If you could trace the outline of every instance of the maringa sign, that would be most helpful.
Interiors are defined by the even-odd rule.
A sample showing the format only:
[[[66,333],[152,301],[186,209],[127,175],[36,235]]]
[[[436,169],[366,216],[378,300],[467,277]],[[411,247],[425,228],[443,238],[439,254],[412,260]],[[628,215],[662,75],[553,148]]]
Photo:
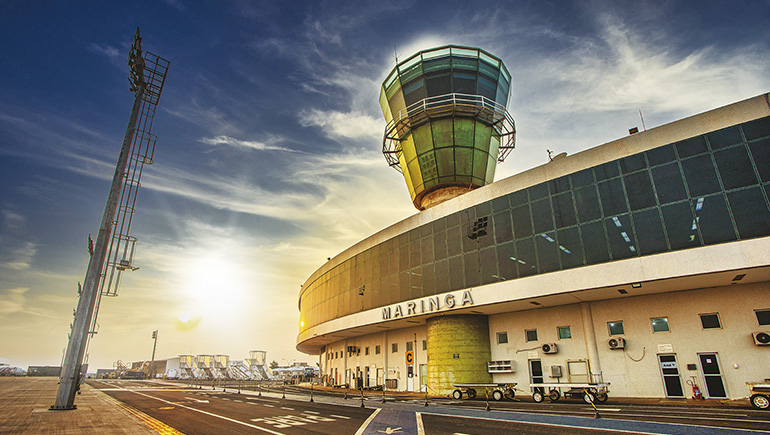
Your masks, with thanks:
[[[411,301],[382,308],[382,319],[384,320],[438,311],[445,309],[452,309],[458,306],[473,305],[473,301],[470,290],[464,290],[459,302],[457,302],[455,294],[449,293],[442,298],[441,296],[435,296],[424,298],[418,301]]]

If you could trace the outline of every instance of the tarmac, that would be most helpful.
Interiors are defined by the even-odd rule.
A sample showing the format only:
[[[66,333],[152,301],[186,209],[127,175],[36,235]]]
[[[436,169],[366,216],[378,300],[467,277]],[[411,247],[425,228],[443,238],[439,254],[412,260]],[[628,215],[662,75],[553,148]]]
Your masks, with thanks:
[[[0,434],[89,434],[93,433],[139,435],[149,434],[178,435],[180,432],[86,384],[81,386],[81,394],[75,398],[76,410],[54,411],[49,409],[54,402],[58,388],[58,379],[53,377],[0,377]],[[729,401],[713,400],[686,400],[627,398],[612,398],[613,404],[662,405],[667,404],[724,407],[751,407],[746,399]],[[398,393],[398,397],[424,398],[424,394],[416,393]],[[315,389],[343,393],[345,389],[315,386]],[[346,390],[352,399],[361,392],[357,390]]]
[[[175,430],[147,415],[127,406],[113,398],[85,384],[81,386],[81,394],[75,398],[76,409],[72,410],[53,411],[48,408],[54,404],[58,388],[58,378],[48,377],[0,377],[0,434],[105,434],[143,435],[148,434],[179,434]]]

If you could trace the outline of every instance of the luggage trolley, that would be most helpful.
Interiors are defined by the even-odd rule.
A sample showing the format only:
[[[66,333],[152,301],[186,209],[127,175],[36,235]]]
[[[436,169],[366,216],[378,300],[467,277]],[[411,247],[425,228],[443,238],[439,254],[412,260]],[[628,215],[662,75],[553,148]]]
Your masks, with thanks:
[[[750,401],[753,407],[757,409],[766,410],[770,409],[770,379],[766,379],[765,382],[761,382],[757,383],[751,382],[746,383],[749,388],[751,393],[750,397]]]
[[[485,392],[491,390],[491,396],[495,401],[499,401],[505,398],[513,400],[515,395],[515,387],[518,383],[491,383],[487,384],[452,384],[456,389],[452,392],[452,397],[457,400],[461,400],[464,394],[469,398],[476,398],[478,391]]]
[[[587,403],[592,403],[596,402],[603,403],[608,400],[609,388],[610,382],[604,382],[601,374],[591,374],[588,360],[567,360],[568,382],[564,383],[559,382],[555,383],[529,383],[532,390],[532,398],[537,403],[542,403],[547,396],[551,402],[557,401],[562,397],[577,398],[581,398]],[[561,366],[552,366],[552,372],[551,377],[559,379],[562,376],[561,371]],[[548,392],[544,393],[547,388]]]

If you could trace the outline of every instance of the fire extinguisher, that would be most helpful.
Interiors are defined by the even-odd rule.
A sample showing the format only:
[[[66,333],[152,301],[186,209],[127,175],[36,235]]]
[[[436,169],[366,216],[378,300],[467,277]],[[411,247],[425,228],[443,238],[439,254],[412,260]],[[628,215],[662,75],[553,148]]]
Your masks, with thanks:
[[[695,380],[694,376],[692,379],[687,381],[687,384],[691,386],[693,391],[693,394],[692,399],[695,400],[704,400],[704,398],[698,386],[695,381]]]

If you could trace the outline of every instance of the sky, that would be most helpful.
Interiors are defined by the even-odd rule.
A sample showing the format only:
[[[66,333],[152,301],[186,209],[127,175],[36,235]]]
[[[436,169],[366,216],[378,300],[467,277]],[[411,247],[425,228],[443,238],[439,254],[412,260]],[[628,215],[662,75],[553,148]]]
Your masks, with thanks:
[[[44,1],[1,0],[0,5],[0,227],[0,362],[22,367],[60,364],[77,296],[88,262],[87,239],[96,236],[134,97],[129,90],[127,56],[137,25],[143,38],[142,48],[171,61],[152,132],[158,136],[154,165],[145,167],[131,233],[138,238],[135,265],[141,268],[124,276],[118,297],[103,299],[89,353],[90,370],[113,367],[114,362],[149,360],[153,349],[152,331],[159,330],[156,360],[186,354],[224,354],[235,360],[247,358],[250,350],[266,350],[269,362],[317,361],[317,357],[296,352],[299,286],[324,262],[358,241],[415,213],[402,175],[388,166],[381,152],[385,122],[377,101],[381,84],[396,62],[424,49],[447,44],[481,47],[502,59],[513,77],[508,108],[517,125],[517,147],[497,169],[497,180],[548,162],[548,151],[573,153],[625,136],[633,126],[647,129],[770,91],[770,1],[354,1]]]

